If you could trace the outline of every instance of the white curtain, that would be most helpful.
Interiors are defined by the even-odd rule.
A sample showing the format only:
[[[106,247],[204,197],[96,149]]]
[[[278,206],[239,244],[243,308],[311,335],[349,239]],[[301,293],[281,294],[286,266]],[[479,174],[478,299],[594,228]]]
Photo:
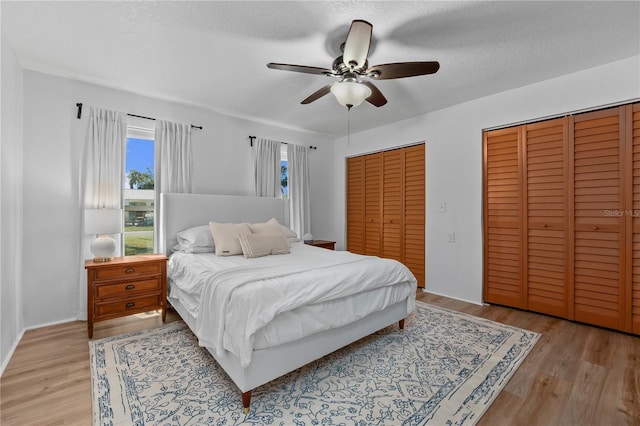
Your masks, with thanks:
[[[191,137],[191,126],[187,124],[175,123],[157,119],[155,133],[155,191],[157,204],[161,201],[160,193],[192,193],[192,160]],[[160,205],[156,205],[154,223],[154,244],[156,251],[164,250],[163,237],[160,225],[162,221]]]
[[[254,195],[265,197],[281,197],[280,168],[280,142],[267,139],[257,139],[253,151],[253,167],[254,189]]]
[[[288,184],[290,215],[290,226],[298,235],[301,240],[306,233],[311,233],[310,208],[309,174],[307,148],[304,146],[288,144],[287,149],[288,173]]]
[[[86,137],[81,168],[80,197],[81,212],[79,217],[84,218],[83,209],[109,208],[122,209],[124,174],[124,167],[127,133],[126,113],[119,112],[90,107]],[[78,319],[86,319],[87,313],[86,272],[82,264],[81,269],[81,278],[78,290]],[[84,235],[84,224],[81,219],[80,223],[81,253],[81,259],[89,259],[93,257],[89,248],[96,235]],[[115,255],[122,255],[121,251],[122,245],[121,235],[112,236],[119,245]]]

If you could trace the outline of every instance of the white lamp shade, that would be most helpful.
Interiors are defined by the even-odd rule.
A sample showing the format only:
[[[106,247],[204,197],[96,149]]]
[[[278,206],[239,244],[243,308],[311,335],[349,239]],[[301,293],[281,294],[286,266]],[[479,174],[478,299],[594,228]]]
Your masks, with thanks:
[[[84,230],[85,234],[97,234],[101,235],[106,234],[116,234],[122,232],[123,215],[121,209],[86,209],[84,212]]]
[[[342,81],[331,86],[331,91],[337,99],[339,103],[347,107],[352,107],[360,105],[363,101],[371,95],[371,89],[367,86],[358,82],[346,81]]]

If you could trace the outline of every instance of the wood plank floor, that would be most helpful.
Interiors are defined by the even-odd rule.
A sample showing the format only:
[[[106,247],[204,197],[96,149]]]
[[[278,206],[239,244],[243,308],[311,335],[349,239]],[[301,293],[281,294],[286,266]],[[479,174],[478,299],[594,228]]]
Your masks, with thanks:
[[[417,299],[443,307],[542,333],[542,338],[480,421],[479,425],[640,425],[640,337],[633,336],[536,314],[497,306],[480,306],[420,292]],[[85,322],[78,321],[26,332],[0,380],[0,423],[4,425],[91,425],[91,401],[88,342]],[[96,339],[161,325],[160,315],[151,313],[97,323],[93,332]],[[170,310],[166,321],[174,321],[179,317]]]

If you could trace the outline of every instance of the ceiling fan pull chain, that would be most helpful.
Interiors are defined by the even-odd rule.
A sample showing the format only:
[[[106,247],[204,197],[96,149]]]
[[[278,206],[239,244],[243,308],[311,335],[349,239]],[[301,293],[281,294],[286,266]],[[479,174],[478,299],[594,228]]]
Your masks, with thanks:
[[[350,114],[351,108],[347,108],[348,114],[348,146],[350,146]]]

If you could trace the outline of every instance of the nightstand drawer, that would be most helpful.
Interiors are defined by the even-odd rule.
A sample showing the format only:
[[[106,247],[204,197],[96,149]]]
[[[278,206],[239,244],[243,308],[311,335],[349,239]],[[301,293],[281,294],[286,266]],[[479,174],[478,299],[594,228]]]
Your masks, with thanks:
[[[115,316],[119,316],[124,313],[130,313],[147,311],[155,308],[160,308],[162,307],[160,294],[156,295],[146,296],[106,303],[96,303],[95,310],[95,316],[97,320],[102,317]]]
[[[140,293],[152,291],[161,291],[161,278],[159,277],[149,278],[151,279],[129,282],[121,282],[112,284],[100,285],[96,285],[95,299],[101,299],[111,297],[126,297]]]
[[[165,266],[165,263],[161,262],[151,262],[147,263],[143,263],[126,265],[116,265],[107,267],[97,268],[95,270],[95,280],[106,280],[114,278],[121,279],[127,279],[136,277],[161,273],[161,268]]]

